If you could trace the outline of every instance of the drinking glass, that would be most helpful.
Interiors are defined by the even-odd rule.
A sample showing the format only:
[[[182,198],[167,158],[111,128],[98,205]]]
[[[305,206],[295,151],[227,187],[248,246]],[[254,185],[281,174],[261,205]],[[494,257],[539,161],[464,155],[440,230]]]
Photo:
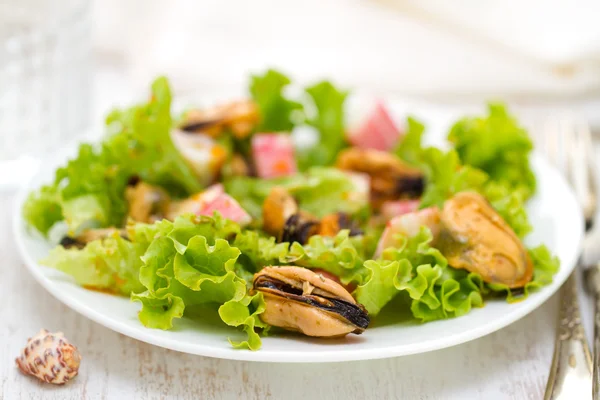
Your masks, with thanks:
[[[90,7],[89,0],[0,0],[0,188],[14,187],[28,178],[39,166],[43,157],[50,154],[85,130],[90,118]]]

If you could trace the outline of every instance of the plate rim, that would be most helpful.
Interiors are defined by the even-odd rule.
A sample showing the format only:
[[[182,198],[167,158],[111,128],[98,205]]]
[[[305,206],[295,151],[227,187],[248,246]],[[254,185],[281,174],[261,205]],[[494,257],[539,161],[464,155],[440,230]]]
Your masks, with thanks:
[[[329,351],[324,349],[316,353],[304,353],[299,351],[281,350],[263,350],[253,351],[211,346],[206,344],[197,343],[190,347],[189,342],[180,342],[176,339],[167,339],[151,335],[152,329],[141,326],[134,327],[108,315],[97,311],[90,306],[71,295],[62,293],[59,287],[55,285],[52,279],[43,273],[43,267],[30,255],[25,242],[28,229],[22,217],[22,206],[40,173],[38,170],[28,182],[19,189],[13,204],[12,233],[19,253],[25,265],[36,281],[58,300],[83,316],[114,331],[146,343],[184,353],[230,360],[261,362],[302,363],[355,361],[381,359],[411,355],[453,347],[488,335],[518,321],[538,308],[557,292],[575,268],[577,264],[577,257],[583,244],[583,215],[580,206],[575,211],[580,217],[577,241],[577,246],[571,260],[561,260],[561,270],[566,273],[555,275],[552,283],[526,300],[528,305],[510,312],[483,325],[460,333],[412,344],[408,349],[406,344],[402,345],[341,351]],[[532,157],[533,164],[541,163],[544,170],[549,170],[569,188],[568,196],[575,198],[574,193],[558,170],[537,153],[533,152]],[[74,149],[72,144],[63,148],[51,158],[65,157],[66,152]]]

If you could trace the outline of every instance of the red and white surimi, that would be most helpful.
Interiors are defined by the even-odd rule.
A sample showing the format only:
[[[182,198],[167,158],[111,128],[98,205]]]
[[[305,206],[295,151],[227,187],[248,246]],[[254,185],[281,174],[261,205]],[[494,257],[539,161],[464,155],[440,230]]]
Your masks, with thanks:
[[[297,173],[297,167],[294,152],[294,147],[291,136],[286,134],[268,133],[255,134],[252,138],[252,153],[257,175],[261,178],[272,178],[290,175]]]
[[[388,220],[398,216],[417,211],[419,206],[420,200],[397,200],[393,201],[385,201],[381,206],[380,210],[382,215]]]
[[[179,202],[173,204],[169,212],[168,218],[173,219],[177,216],[190,213],[198,215],[212,216],[215,211],[219,212],[223,217],[239,223],[241,225],[246,225],[251,222],[251,217],[239,204],[236,200],[224,192],[224,187],[220,184],[216,184],[211,186],[204,191]]]
[[[249,224],[251,221],[251,217],[240,205],[237,201],[227,194],[221,194],[209,203],[200,211],[199,215],[205,215],[212,216],[215,211],[219,212],[223,217],[231,220],[243,226]]]
[[[384,104],[380,101],[377,101],[372,110],[350,128],[347,133],[348,141],[355,146],[380,150],[385,151],[391,150],[401,139],[401,132],[392,119]]]

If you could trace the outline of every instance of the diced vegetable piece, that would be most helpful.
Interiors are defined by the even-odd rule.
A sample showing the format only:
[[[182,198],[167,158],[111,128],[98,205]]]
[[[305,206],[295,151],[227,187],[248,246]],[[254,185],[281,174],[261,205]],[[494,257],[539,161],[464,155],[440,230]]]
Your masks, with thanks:
[[[297,167],[294,152],[294,146],[290,135],[272,133],[255,134],[252,139],[252,152],[257,174],[260,178],[271,178],[292,175],[297,172]]]
[[[244,226],[250,223],[252,218],[240,205],[237,201],[227,194],[223,193],[210,202],[201,210],[200,215],[212,216],[216,210],[218,212],[224,217],[238,223],[239,225]]]
[[[382,205],[380,210],[382,215],[387,219],[391,219],[398,216],[417,211],[419,206],[420,200],[397,200],[395,201],[385,201]]]
[[[387,248],[395,245],[397,242],[396,235],[411,237],[415,236],[419,233],[422,226],[426,226],[430,229],[434,239],[438,236],[440,229],[440,210],[436,207],[427,208],[395,217],[388,222],[384,231],[378,243],[374,258],[377,258]]]
[[[206,190],[200,193],[194,195],[182,201],[173,204],[170,209],[168,215],[168,219],[173,220],[178,216],[189,213],[200,215],[212,216],[215,211],[219,212],[223,217],[229,219],[242,225],[247,225],[251,220],[250,216],[239,204],[236,200],[224,192],[224,187],[220,184],[214,184]]]
[[[201,133],[190,134],[179,130],[174,130],[171,135],[174,143],[177,149],[193,170],[198,179],[202,185],[208,185],[215,180],[219,172],[227,157],[227,153],[225,149],[209,136]]]
[[[352,128],[347,131],[348,141],[354,145],[363,148],[368,148],[387,151],[393,148],[401,140],[401,132],[395,124],[383,103],[378,100],[373,109]]]

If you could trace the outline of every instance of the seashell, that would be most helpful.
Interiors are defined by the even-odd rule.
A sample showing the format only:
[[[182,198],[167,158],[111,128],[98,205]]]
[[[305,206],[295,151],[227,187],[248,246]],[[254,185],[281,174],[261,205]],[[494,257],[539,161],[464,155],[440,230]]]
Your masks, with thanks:
[[[350,333],[360,334],[367,328],[370,321],[367,312],[362,305],[357,303],[347,290],[335,281],[307,269],[295,266],[284,267],[266,267],[254,276],[253,286],[254,290],[263,293],[265,304],[265,310],[260,316],[261,320],[267,324],[302,333],[308,336],[323,337],[342,337]]]
[[[450,265],[455,268],[459,268],[480,274],[485,282],[505,284],[510,288],[517,288],[522,287],[533,278],[533,264],[526,250],[521,241],[510,227],[482,196],[476,193],[468,192],[461,192],[445,202],[441,215],[441,228],[437,246],[447,259]]]
[[[62,332],[51,333],[43,328],[39,333],[29,339],[26,346],[19,357],[15,360],[18,368],[25,374],[32,375],[45,382],[60,385],[64,384],[77,375],[80,364],[81,357],[76,347],[71,344],[64,336]]]

